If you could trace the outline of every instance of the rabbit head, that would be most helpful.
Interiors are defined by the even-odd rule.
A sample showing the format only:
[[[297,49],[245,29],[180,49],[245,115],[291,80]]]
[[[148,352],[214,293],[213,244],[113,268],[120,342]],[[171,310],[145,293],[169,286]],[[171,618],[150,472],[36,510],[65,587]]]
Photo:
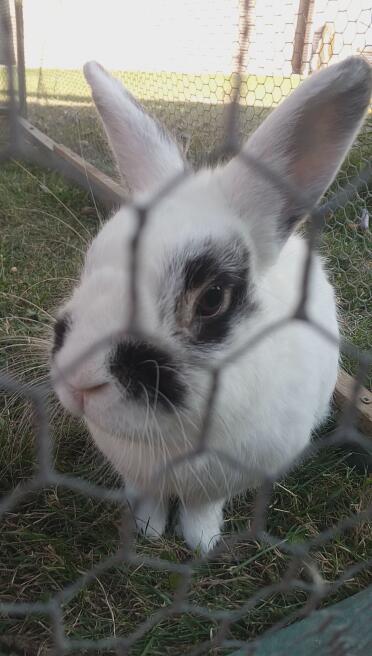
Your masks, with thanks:
[[[143,434],[169,431],[183,439],[178,418],[198,430],[209,385],[208,368],[217,364],[244,341],[267,314],[267,322],[274,317],[261,293],[268,271],[274,266],[294,228],[320,198],[333,179],[359,129],[370,97],[371,75],[369,66],[361,58],[350,58],[310,77],[274,110],[243,147],[240,154],[215,169],[192,172],[178,146],[166,129],[150,116],[123,86],[95,62],[85,65],[85,73],[120,172],[132,190],[132,203],[120,208],[106,223],[89,246],[79,284],[58,312],[51,358],[51,372],[56,392],[63,405],[73,413],[84,416],[90,428],[118,438],[142,439]],[[234,404],[241,391],[232,386],[226,403]],[[145,228],[136,240],[138,221],[145,221]],[[136,299],[134,333],[132,323],[134,294]],[[133,249],[137,249],[136,267],[133,263]]]

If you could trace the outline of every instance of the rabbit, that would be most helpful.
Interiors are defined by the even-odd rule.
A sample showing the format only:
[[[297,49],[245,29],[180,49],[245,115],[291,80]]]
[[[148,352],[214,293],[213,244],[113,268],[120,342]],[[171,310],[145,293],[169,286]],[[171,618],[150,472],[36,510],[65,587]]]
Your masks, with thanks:
[[[95,443],[123,480],[129,503],[134,508],[138,530],[154,539],[164,534],[170,498],[179,498],[179,527],[188,546],[206,555],[220,540],[226,501],[288,471],[309,445],[313,431],[326,419],[336,382],[339,358],[336,298],[320,256],[315,253],[310,275],[306,308],[307,315],[334,337],[328,340],[304,320],[286,322],[246,351],[243,347],[249,340],[295,313],[299,303],[307,245],[296,228],[332,182],[363,121],[371,93],[371,69],[362,58],[352,57],[312,75],[278,105],[229,162],[193,172],[174,139],[158,121],[150,117],[133,96],[96,62],[88,62],[83,69],[120,172],[132,191],[132,203],[119,208],[105,223],[88,248],[79,283],[57,313],[50,359],[50,375],[56,395],[67,411],[83,418]],[[136,333],[128,332],[132,307],[131,260],[139,213],[133,207],[151,207],[138,245]],[[211,368],[221,366],[229,356],[217,389],[205,447],[197,456],[185,457],[197,449],[211,383]],[[273,181],[243,158],[253,157],[276,176]],[[183,179],[163,193],[158,192],[177,177]],[[285,184],[297,193],[286,193]],[[241,347],[239,358],[231,357]],[[177,465],[166,467],[174,459]]]

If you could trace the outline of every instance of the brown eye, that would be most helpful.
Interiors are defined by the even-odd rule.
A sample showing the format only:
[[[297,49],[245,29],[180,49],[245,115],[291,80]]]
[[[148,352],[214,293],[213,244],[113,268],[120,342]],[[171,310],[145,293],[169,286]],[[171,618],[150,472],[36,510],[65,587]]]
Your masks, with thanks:
[[[201,318],[212,318],[217,316],[226,310],[230,304],[231,296],[231,288],[214,285],[216,286],[209,287],[199,298],[196,307],[196,314]]]

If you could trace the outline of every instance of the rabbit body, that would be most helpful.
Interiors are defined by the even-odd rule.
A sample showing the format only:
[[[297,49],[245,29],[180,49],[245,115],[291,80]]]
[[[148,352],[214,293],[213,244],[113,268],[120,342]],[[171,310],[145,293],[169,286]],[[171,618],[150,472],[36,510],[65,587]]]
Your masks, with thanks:
[[[86,66],[86,75],[121,170],[134,190],[134,206],[121,208],[103,227],[89,248],[79,285],[62,309],[57,322],[51,369],[57,395],[68,410],[83,416],[95,443],[123,478],[139,529],[154,537],[164,533],[169,497],[178,496],[181,506],[180,525],[187,543],[206,552],[219,540],[224,502],[234,495],[283,473],[301,454],[310,442],[312,431],[326,418],[337,375],[339,353],[335,295],[319,256],[313,255],[306,296],[306,320],[292,320],[304,291],[302,281],[307,249],[306,241],[291,229],[319,198],[333,178],[361,124],[371,89],[370,68],[358,58],[352,58],[311,78],[271,115],[242,149],[273,169],[277,177],[270,182],[255,168],[237,158],[213,171],[203,170],[188,176],[154,201],[156,190],[186,166],[172,138],[152,120],[125,90],[95,63]],[[125,335],[131,315],[133,238],[137,229],[137,206],[149,207],[138,250],[136,324],[138,335]],[[223,367],[213,405],[203,450],[197,454],[211,383],[211,367]],[[333,116],[341,98],[351,99],[344,116]],[[308,139],[306,131],[316,118],[319,124]],[[292,188],[289,194],[282,190],[279,179]]]

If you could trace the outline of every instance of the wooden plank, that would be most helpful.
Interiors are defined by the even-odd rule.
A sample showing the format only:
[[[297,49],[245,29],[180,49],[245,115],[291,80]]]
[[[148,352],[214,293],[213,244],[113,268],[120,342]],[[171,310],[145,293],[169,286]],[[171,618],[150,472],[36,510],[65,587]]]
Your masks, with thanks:
[[[18,120],[24,137],[27,143],[34,147],[35,152],[23,148],[25,155],[54,169],[58,170],[67,177],[85,188],[88,192],[92,191],[97,199],[109,207],[120,205],[126,202],[127,196],[122,186],[100,171],[94,166],[65,146],[57,143],[33,125],[25,118],[19,116]]]
[[[77,169],[88,178],[95,188],[99,188],[107,192],[108,196],[112,198],[113,203],[123,203],[126,199],[123,188],[111,178],[97,169],[96,167],[82,158],[67,147],[59,144],[56,144],[54,148],[54,153],[63,159]]]
[[[44,148],[46,148],[52,152],[54,148],[55,142],[37,128],[31,124],[28,120],[23,117],[17,117],[21,128],[24,132],[27,138]]]
[[[372,437],[372,394],[366,387],[361,386],[358,391],[357,402],[356,417],[359,430],[367,436]],[[335,404],[340,410],[344,409],[353,397],[353,393],[355,384],[355,379],[341,368],[340,370],[334,394],[334,400]]]

